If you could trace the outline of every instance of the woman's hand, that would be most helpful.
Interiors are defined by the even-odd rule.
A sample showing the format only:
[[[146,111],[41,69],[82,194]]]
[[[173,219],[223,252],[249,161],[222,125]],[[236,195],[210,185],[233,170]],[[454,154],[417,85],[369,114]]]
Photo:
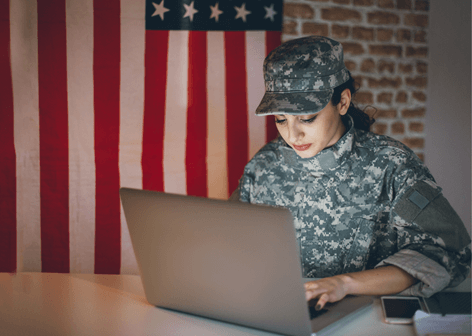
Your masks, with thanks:
[[[419,281],[403,270],[392,265],[371,269],[358,272],[342,274],[305,283],[306,300],[319,299],[315,309],[319,310],[323,308],[326,303],[339,301],[349,294],[358,295],[385,295],[398,293]]]
[[[316,311],[322,309],[327,302],[335,302],[340,300],[344,298],[348,294],[348,285],[351,280],[349,276],[345,275],[339,275],[330,277],[308,282],[304,284],[305,290],[306,300],[309,301],[313,299],[318,299],[317,305],[315,307]]]

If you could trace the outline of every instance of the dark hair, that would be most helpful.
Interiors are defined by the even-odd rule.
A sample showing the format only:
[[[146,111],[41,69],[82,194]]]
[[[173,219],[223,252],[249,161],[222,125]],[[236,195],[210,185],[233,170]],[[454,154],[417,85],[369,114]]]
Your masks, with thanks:
[[[358,89],[356,89],[354,80],[350,74],[348,81],[335,88],[331,100],[334,107],[340,102],[341,98],[341,94],[345,89],[349,89],[351,92],[351,102],[349,108],[347,112],[352,118],[354,122],[354,127],[361,130],[368,131],[370,130],[370,126],[375,122],[375,119],[370,116],[366,113],[355,106],[352,101],[354,96]]]

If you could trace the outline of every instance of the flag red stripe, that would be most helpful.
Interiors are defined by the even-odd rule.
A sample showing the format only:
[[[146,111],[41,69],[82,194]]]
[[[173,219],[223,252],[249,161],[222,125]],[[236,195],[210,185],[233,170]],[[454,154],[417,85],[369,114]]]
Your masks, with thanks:
[[[96,187],[95,273],[106,274],[119,274],[121,263],[121,233],[119,187],[120,187],[119,168],[120,85],[120,0],[94,0],[94,40],[93,71],[94,75],[95,141]]]
[[[246,69],[245,32],[233,31],[229,32],[225,32],[225,52],[226,94],[227,151],[228,177],[228,190],[229,196],[237,187],[239,179],[242,175],[248,159],[248,114],[247,91],[246,83],[247,79]]]
[[[281,32],[277,31],[266,31],[266,56],[274,49],[281,44]],[[277,129],[275,125],[274,118],[273,116],[266,116],[266,142],[269,142],[277,137],[278,133]]]
[[[186,149],[187,194],[195,196],[207,197],[207,166],[206,162],[207,150],[207,85],[206,81],[207,63],[207,33],[203,31],[191,31],[189,34],[189,43],[188,47],[189,53],[188,90],[187,128]]]
[[[39,94],[39,123],[40,145],[40,187],[41,199],[40,203],[41,219],[41,259],[43,272],[69,272],[69,202],[68,143],[68,120],[66,39],[65,0],[45,0],[38,2],[38,72]]]
[[[147,190],[164,191],[164,169],[163,165],[164,149],[164,138],[166,91],[167,69],[169,38],[169,31],[161,31],[147,30],[145,33],[145,68],[144,101],[143,134],[142,155],[143,189]]]
[[[0,51],[0,90],[1,94],[0,103],[0,162],[3,162],[0,166],[0,216],[2,222],[0,226],[0,268],[0,272],[12,272],[16,271],[16,169],[16,157],[14,143],[14,128],[13,95],[11,65],[10,57],[11,53],[10,40],[9,0],[0,0]]]

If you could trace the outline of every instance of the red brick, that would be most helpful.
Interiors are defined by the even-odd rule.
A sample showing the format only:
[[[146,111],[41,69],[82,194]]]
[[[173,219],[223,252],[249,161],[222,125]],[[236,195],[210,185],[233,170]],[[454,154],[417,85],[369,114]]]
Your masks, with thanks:
[[[351,72],[352,72],[357,69],[357,64],[353,61],[347,60],[345,60],[345,65],[347,69]]]
[[[374,39],[374,29],[372,28],[357,27],[353,27],[352,31],[352,35],[354,39],[364,40],[371,41]]]
[[[387,42],[391,41],[393,34],[393,30],[389,29],[384,29],[381,28],[377,29],[377,40],[383,42]]]
[[[407,46],[406,51],[406,56],[411,57],[427,57],[428,55],[428,48],[426,47],[420,47],[414,48],[416,47]]]
[[[354,97],[354,101],[360,104],[372,104],[373,102],[373,94],[370,92],[357,92],[355,96]]]
[[[383,92],[377,95],[377,102],[380,103],[391,104],[393,96],[393,93]]]
[[[420,88],[426,88],[427,86],[427,78],[425,77],[415,77],[413,78],[409,77],[411,78],[406,78],[406,85],[408,86],[412,86]]]
[[[347,5],[345,4],[350,4],[350,0],[332,0],[333,3]]]
[[[415,32],[415,34],[414,41],[420,43],[426,43],[427,41],[426,37],[427,35],[426,31],[422,31],[424,30]]]
[[[364,77],[359,75],[352,75],[352,79],[353,78],[355,83],[355,87],[359,87],[358,86],[362,87],[362,85]]]
[[[389,9],[393,9],[395,6],[394,0],[379,0],[378,3],[378,7],[383,8]]]
[[[373,55],[401,57],[402,53],[402,48],[401,46],[391,45],[369,45],[369,53]]]
[[[405,128],[403,122],[396,122],[391,125],[391,132],[394,134],[404,134]]]
[[[364,53],[364,49],[362,45],[358,43],[346,42],[344,42],[343,44],[342,42],[344,53],[349,54],[355,55],[359,55]]]
[[[401,77],[391,78],[384,77],[380,79],[368,78],[368,83],[369,87],[374,88],[387,88],[385,87],[397,88],[401,86],[402,82]]]
[[[397,9],[403,9],[410,10],[412,6],[411,0],[397,0]]]
[[[284,21],[282,30],[283,34],[292,35],[298,35],[298,29],[297,31],[298,25],[297,27],[297,22],[293,21]]]
[[[407,29],[398,29],[396,33],[396,38],[397,42],[409,42],[411,39],[411,31]]]
[[[325,20],[334,21],[351,21],[358,22],[362,20],[362,17],[359,11],[344,8],[342,7],[333,7],[331,8],[323,8],[321,14],[321,18]]]
[[[399,64],[398,68],[399,72],[404,73],[411,73],[413,70],[413,66],[410,64]]]
[[[394,109],[378,109],[377,112],[378,113],[374,116],[377,118],[389,118],[387,119],[395,118],[397,115],[397,111]]]
[[[428,64],[424,62],[418,61],[416,64],[416,71],[421,74],[426,74],[428,70]]]
[[[347,26],[336,25],[332,25],[332,36],[335,38],[345,38],[349,36],[349,27]]]
[[[426,94],[420,91],[415,91],[412,93],[412,97],[418,101],[423,102],[427,101],[426,100]]]
[[[312,7],[306,4],[284,4],[283,9],[283,13],[284,17],[294,18],[313,19],[315,14],[314,11]]]
[[[409,26],[420,27],[424,28],[428,26],[428,15],[422,14],[406,14],[404,18],[404,21],[405,25]]]
[[[379,11],[375,11],[377,12],[372,12],[368,13],[367,18],[368,16],[368,23],[375,24],[381,24],[379,25],[388,24],[399,24],[400,20],[398,15],[389,12]]]
[[[404,138],[402,141],[405,145],[413,149],[414,148],[418,149],[423,148],[424,148],[424,139],[422,138]]]
[[[370,59],[367,59],[363,61],[361,65],[361,71],[366,72],[374,72],[375,68],[375,64],[374,60]]]
[[[385,124],[376,122],[376,123],[372,125],[373,127],[373,132],[380,135],[385,135],[387,130],[387,125]]]
[[[408,97],[407,93],[403,91],[399,91],[396,96],[395,101],[399,103],[406,103],[408,99]]]
[[[304,22],[302,26],[302,34],[309,35],[311,35],[328,36],[328,25],[326,24],[319,24],[311,22]]]
[[[353,6],[372,6],[374,1],[372,0],[354,0],[353,4],[355,5]]]
[[[429,1],[430,0],[416,0],[415,3],[415,10],[422,11],[429,11],[430,6]]]
[[[425,108],[418,108],[414,109],[403,109],[401,113],[403,118],[413,118],[424,117],[426,110]]]
[[[363,112],[369,116],[369,117],[375,121],[375,115],[377,112],[377,108],[371,105],[366,105],[368,106],[364,107]]]
[[[424,128],[424,124],[420,122],[411,122],[409,125],[409,130],[413,132],[423,132]]]
[[[387,71],[391,73],[393,73],[395,70],[395,64],[392,62],[390,62],[382,60],[381,62],[380,60],[378,67],[378,71],[381,72]]]

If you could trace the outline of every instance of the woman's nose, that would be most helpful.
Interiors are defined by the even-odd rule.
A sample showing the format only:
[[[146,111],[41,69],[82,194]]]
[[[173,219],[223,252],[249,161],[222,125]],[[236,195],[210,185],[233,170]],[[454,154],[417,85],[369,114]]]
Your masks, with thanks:
[[[297,143],[303,138],[304,134],[302,130],[296,122],[292,122],[290,123],[289,124],[288,130],[289,132],[289,140],[292,144]]]

